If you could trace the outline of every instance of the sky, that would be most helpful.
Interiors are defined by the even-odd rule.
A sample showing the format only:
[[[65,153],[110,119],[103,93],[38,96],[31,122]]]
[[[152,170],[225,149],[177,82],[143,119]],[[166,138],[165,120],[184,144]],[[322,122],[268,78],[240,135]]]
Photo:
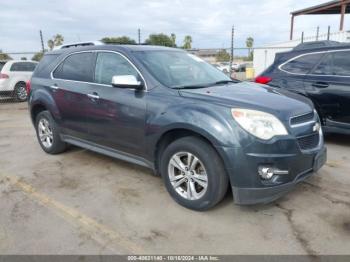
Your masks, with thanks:
[[[193,40],[192,48],[217,48],[230,47],[231,27],[235,25],[235,47],[244,47],[246,38],[250,36],[254,38],[256,47],[289,40],[290,12],[296,10],[326,2],[321,0],[216,0],[95,0],[67,0],[51,1],[33,0],[29,1],[19,0],[0,0],[0,49],[6,52],[29,52],[41,50],[39,30],[42,30],[46,47],[47,40],[57,33],[63,34],[66,43],[81,41],[98,40],[106,36],[120,36],[125,35],[137,40],[137,29],[141,28],[141,41],[145,40],[150,33],[176,33],[177,44],[181,46],[185,35],[191,35]],[[339,16],[330,15],[326,16],[300,16],[295,19],[295,34],[298,38],[304,30],[306,36],[316,34],[316,28],[320,25],[320,32],[325,33],[329,24],[334,31],[338,30],[339,24]],[[345,29],[349,24],[350,18],[345,17]]]

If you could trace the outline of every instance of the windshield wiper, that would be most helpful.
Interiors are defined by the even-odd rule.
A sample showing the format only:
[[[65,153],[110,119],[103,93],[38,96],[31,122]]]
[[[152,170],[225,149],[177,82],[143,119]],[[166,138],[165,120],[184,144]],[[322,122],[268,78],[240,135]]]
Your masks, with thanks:
[[[218,81],[211,83],[199,85],[186,85],[171,87],[174,89],[195,89],[204,88],[217,85],[231,83],[236,83],[241,82],[238,80],[222,80]]]
[[[214,84],[218,85],[221,84],[233,83],[237,83],[241,81],[234,79],[236,80],[223,80],[215,82]]]
[[[213,84],[209,84],[204,85],[186,85],[171,87],[174,89],[194,89],[205,88],[210,86]]]

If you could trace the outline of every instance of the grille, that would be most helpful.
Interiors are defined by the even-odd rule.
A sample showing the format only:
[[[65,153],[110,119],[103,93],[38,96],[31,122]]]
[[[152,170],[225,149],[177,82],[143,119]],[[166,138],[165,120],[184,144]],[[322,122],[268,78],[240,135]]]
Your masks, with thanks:
[[[314,119],[314,112],[312,112],[310,113],[304,114],[299,116],[293,117],[291,118],[290,123],[291,125],[295,125],[310,121]]]
[[[317,147],[319,143],[320,139],[320,137],[318,133],[313,133],[313,134],[298,138],[298,142],[301,149],[304,150],[309,150]]]

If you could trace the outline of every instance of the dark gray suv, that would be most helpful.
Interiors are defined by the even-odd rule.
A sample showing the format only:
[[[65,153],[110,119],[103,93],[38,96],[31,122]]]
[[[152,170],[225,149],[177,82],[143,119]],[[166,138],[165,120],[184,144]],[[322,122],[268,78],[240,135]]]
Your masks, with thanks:
[[[46,54],[36,69],[28,86],[30,114],[42,149],[48,153],[55,154],[63,152],[69,143],[153,169],[155,173],[161,175],[170,194],[180,205],[197,210],[204,210],[214,206],[223,198],[229,185],[231,186],[235,202],[239,204],[266,203],[278,198],[296,184],[316,172],[326,162],[326,152],[319,120],[312,104],[308,99],[292,93],[253,83],[235,81],[197,57],[177,49],[148,46],[122,46],[107,45],[60,49]]]

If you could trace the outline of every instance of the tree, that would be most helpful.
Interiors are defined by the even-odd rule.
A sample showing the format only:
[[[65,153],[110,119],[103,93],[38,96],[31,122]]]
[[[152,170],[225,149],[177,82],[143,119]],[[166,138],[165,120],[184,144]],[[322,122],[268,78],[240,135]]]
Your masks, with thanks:
[[[21,60],[26,61],[28,59],[25,57],[21,57]]]
[[[230,61],[231,56],[230,55],[225,49],[223,49],[219,51],[216,55],[216,61],[219,62],[226,62]]]
[[[44,54],[42,53],[44,52],[39,52],[35,54],[34,55],[31,60],[36,61],[38,61],[39,62],[42,58]]]
[[[246,40],[246,46],[248,49],[248,56],[249,60],[253,60],[253,53],[252,49],[254,44],[254,39],[252,37],[248,37]]]
[[[183,49],[191,49],[192,47],[192,37],[190,35],[186,35],[184,38],[183,44],[184,42]]]
[[[53,38],[48,40],[47,42],[49,49],[50,50],[54,50],[52,49],[56,46],[59,46],[63,44],[64,40],[64,37],[62,35],[58,34],[57,34],[53,36]]]
[[[171,35],[172,36],[170,36],[173,43],[173,47],[176,47],[176,36],[173,32]]]
[[[122,36],[118,37],[105,37],[101,39],[102,42],[106,44],[136,44],[136,42],[135,40],[130,38],[126,36]]]
[[[170,47],[174,47],[174,44],[172,38],[165,34],[161,33],[159,34],[153,34],[149,35],[148,39],[146,39],[145,43],[151,45],[165,46]]]
[[[5,53],[4,54],[0,48],[0,60],[11,60],[12,58],[12,57]]]

